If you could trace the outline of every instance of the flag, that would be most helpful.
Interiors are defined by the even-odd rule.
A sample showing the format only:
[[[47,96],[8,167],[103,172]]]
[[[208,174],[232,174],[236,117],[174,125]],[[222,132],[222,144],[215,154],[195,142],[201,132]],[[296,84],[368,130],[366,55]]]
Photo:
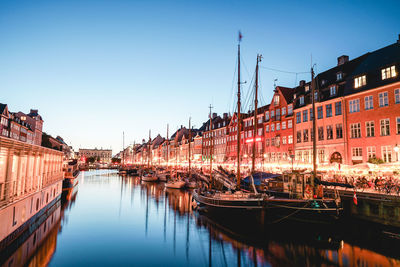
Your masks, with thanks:
[[[241,32],[239,30],[239,42],[241,42],[242,36]]]
[[[356,197],[356,193],[354,190],[353,201],[355,205],[358,205],[357,196]]]

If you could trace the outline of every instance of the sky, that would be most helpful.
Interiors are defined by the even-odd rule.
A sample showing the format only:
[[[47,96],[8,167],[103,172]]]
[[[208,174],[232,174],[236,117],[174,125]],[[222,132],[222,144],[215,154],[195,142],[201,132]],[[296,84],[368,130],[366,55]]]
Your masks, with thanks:
[[[159,134],[165,137],[169,123],[170,135],[182,125],[188,127],[189,116],[194,127],[198,128],[208,119],[209,105],[218,114],[233,112],[236,101],[236,75],[238,31],[242,31],[241,53],[243,86],[242,101],[246,104],[251,88],[257,54],[263,54],[263,60],[260,64],[260,102],[264,105],[270,103],[275,81],[276,85],[294,87],[302,79],[309,81],[311,61],[316,65],[316,74],[337,65],[337,56],[345,54],[351,59],[394,43],[400,33],[400,1],[207,1],[124,1],[120,0],[106,1],[6,1],[0,0],[0,103],[8,104],[10,112],[20,111],[28,113],[31,108],[38,109],[44,120],[44,131],[54,136],[59,135],[76,150],[80,148],[112,148],[114,154],[122,149],[124,132],[126,145],[140,142],[143,138],[148,139],[150,129],[152,138]]]

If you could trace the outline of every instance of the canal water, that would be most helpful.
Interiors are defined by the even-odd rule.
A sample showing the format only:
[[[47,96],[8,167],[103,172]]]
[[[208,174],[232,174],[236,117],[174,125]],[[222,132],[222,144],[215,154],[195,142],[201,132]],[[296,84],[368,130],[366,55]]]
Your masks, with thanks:
[[[227,219],[221,218],[210,218],[191,209],[191,192],[164,188],[163,183],[145,183],[134,177],[123,177],[110,170],[81,172],[78,186],[73,190],[64,192],[63,199],[49,212],[48,217],[28,239],[11,251],[7,258],[0,262],[6,266],[28,265],[33,266],[174,266],[400,266],[400,242],[390,234],[359,222],[350,222],[337,226],[316,226],[282,223],[260,227],[246,224],[246,218]]]

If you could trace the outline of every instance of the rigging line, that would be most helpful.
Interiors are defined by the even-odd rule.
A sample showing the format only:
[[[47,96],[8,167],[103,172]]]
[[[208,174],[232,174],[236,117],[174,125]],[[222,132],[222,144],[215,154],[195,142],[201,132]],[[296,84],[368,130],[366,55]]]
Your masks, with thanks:
[[[230,110],[231,108],[232,102],[235,102],[233,101],[234,91],[234,87],[235,81],[237,70],[237,62],[238,62],[236,58],[236,61],[235,65],[234,74],[232,79],[231,90],[230,99],[228,103],[227,109]]]
[[[269,67],[264,66],[260,66],[260,68],[261,68],[273,71],[285,73],[292,74],[302,74],[309,73],[309,71],[299,72],[295,72],[291,71],[281,70]]]
[[[250,72],[249,72],[247,67],[242,57],[241,58],[241,62],[243,65],[247,73],[249,79],[251,77]]]
[[[254,81],[254,74],[249,85],[246,96],[244,104],[244,108],[248,109],[249,107],[250,109],[250,103],[254,92],[253,92],[252,88]]]

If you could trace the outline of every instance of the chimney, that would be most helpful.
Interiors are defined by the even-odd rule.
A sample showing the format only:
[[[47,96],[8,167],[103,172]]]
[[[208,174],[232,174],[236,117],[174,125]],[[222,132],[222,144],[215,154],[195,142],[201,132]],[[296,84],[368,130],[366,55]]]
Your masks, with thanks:
[[[223,119],[227,119],[228,117],[228,113],[223,113]]]
[[[305,84],[305,80],[300,80],[299,85],[301,87],[303,87]]]
[[[343,55],[339,57],[338,56],[337,61],[338,61],[337,66],[341,65],[349,61],[349,56],[345,55]]]
[[[217,116],[217,113],[212,113],[212,117],[214,120]]]

